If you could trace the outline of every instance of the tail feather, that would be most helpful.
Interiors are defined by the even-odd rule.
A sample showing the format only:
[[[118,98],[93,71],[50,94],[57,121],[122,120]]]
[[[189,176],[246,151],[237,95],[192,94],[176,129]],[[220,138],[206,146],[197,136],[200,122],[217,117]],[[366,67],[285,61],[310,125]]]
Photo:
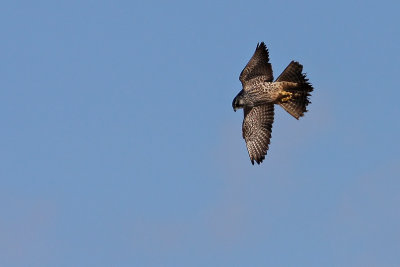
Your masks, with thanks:
[[[289,82],[296,83],[296,85],[285,88],[285,91],[291,92],[292,96],[290,100],[284,103],[278,104],[283,107],[287,112],[297,119],[304,115],[305,112],[307,112],[307,106],[310,102],[309,98],[310,94],[313,90],[312,85],[308,81],[305,74],[302,73],[303,66],[299,62],[292,61],[277,79],[276,82]]]

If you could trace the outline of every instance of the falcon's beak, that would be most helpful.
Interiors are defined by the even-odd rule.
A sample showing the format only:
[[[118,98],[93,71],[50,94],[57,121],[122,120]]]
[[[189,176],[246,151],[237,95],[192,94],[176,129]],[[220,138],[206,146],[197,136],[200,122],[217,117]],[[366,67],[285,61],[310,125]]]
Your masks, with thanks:
[[[236,106],[236,101],[237,97],[236,97],[233,99],[232,106],[235,113],[237,109]]]

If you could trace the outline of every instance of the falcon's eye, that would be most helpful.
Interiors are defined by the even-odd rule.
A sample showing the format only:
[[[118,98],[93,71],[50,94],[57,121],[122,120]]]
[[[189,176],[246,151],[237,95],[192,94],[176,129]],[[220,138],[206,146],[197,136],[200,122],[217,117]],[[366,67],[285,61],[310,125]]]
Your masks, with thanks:
[[[243,107],[244,106],[244,102],[243,99],[238,97],[237,99],[236,97],[235,106],[238,107]]]

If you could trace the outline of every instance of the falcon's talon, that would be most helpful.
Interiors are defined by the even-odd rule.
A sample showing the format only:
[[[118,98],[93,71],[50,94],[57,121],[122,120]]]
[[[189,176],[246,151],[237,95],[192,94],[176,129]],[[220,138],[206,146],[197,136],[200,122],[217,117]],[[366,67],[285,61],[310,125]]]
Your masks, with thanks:
[[[288,101],[292,98],[293,93],[285,91],[282,91],[281,94],[281,96],[284,96],[281,100],[282,103],[284,103]]]

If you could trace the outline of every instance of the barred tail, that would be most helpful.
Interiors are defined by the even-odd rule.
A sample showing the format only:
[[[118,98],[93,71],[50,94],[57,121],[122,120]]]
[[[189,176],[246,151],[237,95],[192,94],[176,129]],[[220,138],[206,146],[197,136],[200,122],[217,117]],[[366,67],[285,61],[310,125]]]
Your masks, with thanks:
[[[284,103],[278,104],[283,107],[287,112],[297,119],[304,115],[307,111],[306,106],[310,103],[309,98],[310,94],[313,90],[312,85],[308,81],[305,74],[302,73],[303,66],[299,62],[292,61],[277,79],[276,82],[289,82],[296,83],[296,86],[291,86],[285,89],[285,91],[291,92],[292,96],[290,100]]]

